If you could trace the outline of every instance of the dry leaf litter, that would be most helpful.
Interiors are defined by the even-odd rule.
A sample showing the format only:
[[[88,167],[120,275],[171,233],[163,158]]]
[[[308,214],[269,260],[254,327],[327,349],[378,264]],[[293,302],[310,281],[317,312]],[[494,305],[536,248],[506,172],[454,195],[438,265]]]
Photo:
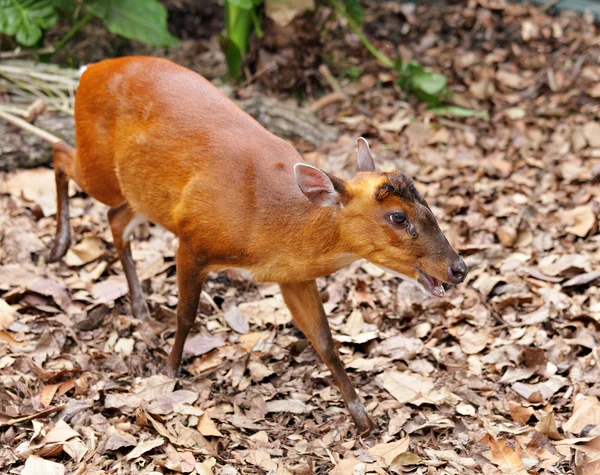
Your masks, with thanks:
[[[600,210],[600,35],[591,18],[566,12],[556,17],[533,7],[480,0],[457,5],[416,6],[391,2],[368,10],[366,30],[382,50],[422,61],[429,68],[447,74],[457,104],[490,111],[491,121],[439,118],[428,113],[393,85],[393,76],[361,52],[356,37],[334,21],[330,51],[359,51],[353,61],[363,69],[360,80],[340,79],[341,98],[315,107],[322,118],[342,131],[339,141],[311,149],[297,142],[309,161],[345,178],[353,172],[356,136],[368,136],[382,170],[399,168],[414,176],[452,244],[463,254],[470,268],[468,282],[438,300],[362,261],[318,282],[341,357],[375,421],[376,431],[360,440],[327,370],[293,324],[276,285],[256,284],[225,274],[214,275],[205,285],[195,330],[185,346],[184,376],[175,382],[161,374],[174,335],[177,298],[174,260],[176,238],[156,226],[142,225],[132,251],[153,312],[152,321],[135,321],[129,310],[125,279],[106,223],[106,208],[72,188],[71,212],[74,241],[63,263],[48,265],[43,261],[55,231],[53,172],[49,169],[22,170],[0,175],[0,472],[13,474],[176,473],[205,475],[262,474],[570,474],[600,474],[600,380],[598,344],[600,320],[600,259],[598,221]],[[242,93],[254,94],[258,85],[254,82]]]

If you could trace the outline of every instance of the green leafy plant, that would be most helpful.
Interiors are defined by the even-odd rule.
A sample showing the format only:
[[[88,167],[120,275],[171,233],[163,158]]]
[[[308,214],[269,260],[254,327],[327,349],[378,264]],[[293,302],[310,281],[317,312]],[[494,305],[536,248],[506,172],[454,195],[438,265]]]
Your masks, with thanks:
[[[41,37],[42,31],[51,27],[56,23],[58,16],[52,0],[0,0],[0,32],[16,37],[16,40],[23,45],[30,46],[36,43]]]
[[[397,81],[401,88],[408,92],[413,94],[428,105],[433,112],[440,115],[448,115],[464,117],[474,116],[482,118],[488,118],[487,112],[469,109],[445,103],[452,96],[447,87],[447,79],[444,75],[426,70],[416,61],[404,62],[400,58],[394,61],[374,46],[362,31],[360,24],[362,20],[362,9],[360,5],[360,0],[328,0],[338,14],[345,18],[352,31],[357,35],[367,50],[382,63],[397,73],[398,77]]]
[[[91,9],[92,13],[102,19],[109,31],[129,39],[133,39],[157,46],[172,46],[177,44],[178,40],[169,33],[167,27],[167,10],[158,0],[93,0]]]
[[[360,0],[340,0],[345,9],[346,14],[354,21],[360,24],[363,20],[364,14],[364,9],[361,4]]]
[[[412,93],[432,107],[439,106],[443,100],[449,96],[449,92],[447,88],[447,80],[445,76],[434,72],[426,71],[423,68],[418,62],[413,60],[407,63],[400,62],[396,64],[395,68],[400,74],[398,81],[399,85],[405,90]]]
[[[296,6],[306,7],[306,0],[225,0],[225,10],[226,28],[223,40],[228,68],[228,76],[232,79],[236,79],[241,75],[243,62],[248,53],[250,36],[254,31],[260,39],[263,35],[260,25],[259,14],[265,2],[282,3],[292,9]],[[359,0],[342,0],[350,15],[361,22],[364,11]]]
[[[158,46],[173,46],[179,41],[169,33],[167,27],[167,10],[158,0],[0,0],[0,32],[14,36],[19,44],[26,46],[35,46],[42,37],[43,30],[50,28],[56,23],[59,11],[76,21],[73,27],[54,47],[55,51],[59,49],[86,23],[97,17],[101,19],[110,32],[135,40]]]
[[[253,29],[260,38],[262,36],[262,32],[258,18],[258,10],[261,6],[264,0],[225,0],[225,10],[226,30],[224,39],[225,47],[225,51],[229,76],[234,79],[241,75],[243,62],[248,53],[249,45],[249,39]]]

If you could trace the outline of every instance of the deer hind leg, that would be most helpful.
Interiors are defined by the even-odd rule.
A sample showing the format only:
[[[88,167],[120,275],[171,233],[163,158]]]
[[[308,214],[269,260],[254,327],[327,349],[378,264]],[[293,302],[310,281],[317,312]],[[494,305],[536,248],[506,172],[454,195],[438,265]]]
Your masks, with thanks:
[[[135,268],[135,263],[132,257],[130,243],[130,233],[134,227],[141,223],[143,219],[132,211],[127,202],[108,210],[108,217],[112,233],[114,245],[122,264],[125,273],[129,288],[132,312],[134,317],[141,320],[149,319],[150,312],[141,287]]]
[[[55,262],[61,259],[65,255],[69,248],[71,241],[71,233],[69,221],[69,205],[68,186],[70,178],[74,178],[75,158],[75,149],[63,141],[54,144],[53,151],[54,170],[57,196],[57,227],[55,240],[52,249],[48,258],[48,262]]]
[[[315,280],[296,283],[281,283],[280,287],[285,301],[298,327],[310,341],[321,359],[330,370],[344,399],[346,406],[358,428],[361,434],[368,434],[372,427],[372,423],[366,410],[345,370],[336,350],[318,289]]]

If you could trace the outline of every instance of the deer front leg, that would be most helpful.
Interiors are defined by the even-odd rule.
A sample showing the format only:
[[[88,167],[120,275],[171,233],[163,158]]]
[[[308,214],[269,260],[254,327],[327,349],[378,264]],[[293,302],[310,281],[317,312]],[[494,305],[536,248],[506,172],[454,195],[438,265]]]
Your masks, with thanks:
[[[361,433],[365,434],[369,433],[372,427],[372,423],[362,402],[359,398],[348,376],[335,348],[334,343],[318,289],[315,281],[307,281],[305,282],[280,284],[283,297],[296,323],[300,329],[310,341],[321,359],[327,366],[331,372],[343,397],[347,408]]]
[[[182,238],[176,256],[176,268],[178,288],[177,323],[175,338],[173,346],[167,364],[167,374],[172,377],[176,377],[180,367],[182,356],[183,348],[188,335],[195,321],[199,302],[200,293],[206,277],[206,269],[204,265],[198,262],[192,247],[187,244]]]

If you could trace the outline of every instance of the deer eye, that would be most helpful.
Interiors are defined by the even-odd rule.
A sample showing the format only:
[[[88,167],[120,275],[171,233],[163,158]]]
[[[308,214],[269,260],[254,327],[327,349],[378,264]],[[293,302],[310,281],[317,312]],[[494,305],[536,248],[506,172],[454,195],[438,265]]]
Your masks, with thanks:
[[[391,222],[397,225],[404,225],[408,222],[406,214],[403,212],[395,212],[390,214],[389,218]]]

